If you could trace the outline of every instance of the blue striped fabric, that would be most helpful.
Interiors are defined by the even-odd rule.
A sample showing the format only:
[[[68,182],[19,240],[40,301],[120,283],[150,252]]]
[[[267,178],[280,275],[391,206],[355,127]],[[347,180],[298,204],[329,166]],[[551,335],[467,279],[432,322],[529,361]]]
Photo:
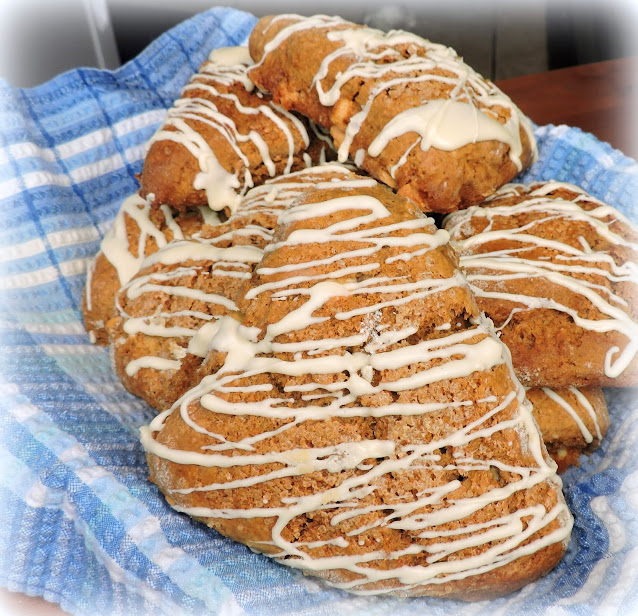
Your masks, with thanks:
[[[123,390],[113,375],[106,350],[90,345],[80,318],[80,301],[87,265],[123,199],[134,191],[146,142],[187,79],[213,47],[243,42],[255,21],[252,16],[231,9],[213,9],[183,23],[154,42],[139,57],[115,72],[82,69],[68,72],[39,87],[23,91],[2,83],[0,90],[0,264],[1,272],[0,465],[0,586],[57,601],[68,612],[79,615],[182,614],[312,615],[491,614],[633,614],[638,604],[638,532],[634,521],[638,504],[638,416],[635,390],[607,391],[613,424],[601,449],[565,475],[565,492],[576,519],[572,545],[560,565],[542,580],[505,599],[468,605],[448,600],[353,597],[280,566],[172,511],[146,478],[147,472],[137,429],[152,416],[149,407]],[[553,178],[575,182],[637,221],[638,165],[618,152],[575,128],[537,127],[541,159],[522,179]]]

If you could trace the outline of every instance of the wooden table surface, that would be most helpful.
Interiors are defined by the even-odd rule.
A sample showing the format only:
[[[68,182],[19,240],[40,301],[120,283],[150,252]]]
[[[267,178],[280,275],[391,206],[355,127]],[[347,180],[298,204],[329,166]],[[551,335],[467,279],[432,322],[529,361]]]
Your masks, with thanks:
[[[638,58],[625,58],[556,70],[543,73],[513,78],[496,82],[536,124],[565,124],[579,127],[638,160]],[[67,614],[56,605],[36,597],[29,597],[23,594],[0,591],[0,608],[4,608],[3,615],[60,616]]]
[[[595,135],[598,139],[607,142],[627,155],[638,160],[638,57],[629,57],[551,71],[543,73],[513,78],[496,82],[537,125],[552,124],[564,124],[578,127]]]

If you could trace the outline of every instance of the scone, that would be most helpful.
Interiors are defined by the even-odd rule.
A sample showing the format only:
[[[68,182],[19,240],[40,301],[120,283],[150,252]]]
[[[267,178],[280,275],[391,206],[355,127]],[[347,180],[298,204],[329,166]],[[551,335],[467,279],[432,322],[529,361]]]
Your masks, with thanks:
[[[215,331],[219,317],[236,313],[235,297],[243,279],[251,275],[254,264],[260,260],[264,251],[251,245],[222,248],[193,240],[171,242],[145,260],[142,268],[135,277],[120,290],[116,304],[118,315],[107,323],[115,371],[126,388],[132,393],[144,399],[156,409],[165,409],[201,379],[198,371],[208,349],[208,339]]]
[[[144,259],[171,241],[187,239],[200,232],[204,225],[214,225],[219,223],[218,215],[207,207],[196,208],[183,212],[178,212],[166,204],[151,208],[149,201],[136,193],[124,201],[110,229],[102,240],[99,251],[90,264],[82,302],[83,320],[92,342],[101,345],[108,345],[107,322],[116,315],[115,299],[120,287],[129,281],[139,270]]]
[[[448,212],[480,202],[530,164],[536,155],[536,145],[530,122],[505,94],[463,62],[454,50],[403,31],[383,32],[350,23],[338,17],[282,15],[265,17],[258,22],[250,38],[249,47],[256,66],[249,71],[250,78],[261,88],[271,93],[275,102],[288,110],[298,112],[330,130],[342,162],[350,156],[358,166],[415,202],[424,212]]]
[[[326,144],[313,130],[309,130],[307,122],[272,104],[269,95],[257,91],[247,75],[251,60],[245,47],[215,49],[184,90],[181,97],[168,112],[168,117],[149,142],[140,180],[141,194],[154,203],[169,203],[178,210],[207,204],[213,210],[235,210],[244,192],[266,179],[320,162],[325,158]]]
[[[444,222],[481,309],[492,319],[501,338],[510,349],[516,373],[525,385],[553,387],[586,386],[629,386],[638,384],[638,231],[621,213],[597,200],[574,185],[554,181],[528,185],[508,184],[478,207],[449,215]]]
[[[340,164],[329,164],[299,171],[270,181],[247,192],[236,212],[224,223],[203,225],[188,241],[173,240],[143,261],[140,270],[118,293],[114,316],[106,325],[115,370],[125,387],[132,393],[141,397],[157,410],[164,410],[214,368],[202,361],[207,355],[209,339],[217,332],[217,321],[228,314],[240,318],[235,302],[243,280],[250,279],[254,267],[271,241],[278,215],[298,196],[316,184],[347,177],[351,172]]]
[[[228,219],[225,224],[218,226],[207,226],[201,237],[213,241],[217,245],[225,245],[250,242],[263,248],[270,243],[279,215],[291,205],[293,201],[319,183],[345,179],[351,174],[353,168],[334,162],[309,167],[292,173],[267,180],[263,184],[252,189],[243,196],[237,209]]]
[[[610,421],[606,402],[602,389],[594,387],[578,389],[574,387],[553,389],[537,387],[527,389],[527,397],[533,407],[533,414],[538,424],[544,441],[550,455],[558,465],[558,471],[562,473],[570,466],[579,464],[580,454],[592,452],[599,446],[608,429]]]
[[[552,461],[548,457],[522,388],[514,377],[506,350],[481,314],[447,244],[448,237],[411,203],[369,178],[322,182],[281,213],[274,239],[236,300],[242,319],[224,318],[210,344],[211,374],[141,432],[152,477],[174,508],[285,564],[352,592],[444,596],[475,599],[504,595],[548,572],[563,555],[572,523]]]

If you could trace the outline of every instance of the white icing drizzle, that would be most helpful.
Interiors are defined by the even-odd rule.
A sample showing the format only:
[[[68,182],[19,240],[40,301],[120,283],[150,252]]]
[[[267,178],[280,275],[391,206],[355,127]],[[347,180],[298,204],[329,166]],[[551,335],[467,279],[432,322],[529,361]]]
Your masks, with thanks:
[[[125,369],[128,376],[133,377],[141,368],[150,368],[156,370],[178,370],[181,366],[181,362],[178,360],[172,360],[155,356],[143,356],[128,363]]]
[[[577,406],[570,404],[568,400],[557,391],[543,386],[542,390],[544,394],[559,406],[564,409],[567,414],[578,427],[586,443],[592,443],[594,438],[582,419],[578,409],[586,412],[593,424],[597,440],[600,441],[602,436],[596,413],[591,403],[583,393],[578,389],[572,386],[567,390],[577,399]]]
[[[560,220],[588,225],[596,235],[610,245],[626,248],[638,255],[638,245],[612,229],[615,220],[631,227],[629,221],[613,208],[587,195],[582,189],[566,183],[548,182],[539,186],[527,187],[516,184],[506,185],[488,200],[490,207],[475,206],[449,215],[444,223],[460,256],[460,263],[476,296],[504,300],[524,308],[513,308],[512,312],[545,308],[568,314],[579,328],[597,332],[617,332],[626,337],[627,342],[622,350],[615,346],[607,350],[604,368],[605,376],[616,378],[624,372],[638,354],[638,323],[633,319],[627,301],[613,290],[620,283],[638,284],[638,263],[628,260],[617,264],[611,252],[591,248],[583,237],[579,238],[580,248],[559,240],[543,237],[542,226]],[[499,283],[518,278],[527,279],[538,278],[560,286],[585,299],[600,312],[599,318],[587,318],[571,307],[551,298],[506,292]],[[515,228],[495,229],[495,221],[524,213],[536,214],[531,223]],[[486,219],[487,225],[482,232],[464,238],[464,234],[473,219]],[[497,240],[506,240],[514,245],[509,250],[491,251],[483,246]],[[516,205],[495,205],[499,199],[515,196],[526,193],[529,197]],[[563,187],[575,193],[573,198],[552,198],[549,194]],[[534,249],[545,249],[554,253],[553,257],[526,257]],[[592,282],[591,277],[608,282],[608,286]],[[582,203],[594,204],[594,209],[583,209]],[[508,318],[499,328],[507,326]]]
[[[210,225],[219,224],[219,216],[206,206],[194,208],[188,212],[177,214],[167,205],[163,204],[150,205],[156,198],[151,194],[145,199],[136,193],[124,200],[109,230],[101,242],[100,250],[89,266],[85,288],[85,319],[92,340],[98,341],[98,333],[105,341],[108,337],[106,326],[110,319],[116,316],[115,295],[117,281],[121,285],[127,284],[137,273],[142,266],[145,258],[154,251],[163,248],[170,242],[186,239],[202,223]],[[117,276],[113,280],[105,281],[105,276]],[[106,264],[116,270],[112,274]],[[101,273],[95,278],[96,269]]]
[[[365,584],[396,580],[407,589],[426,584],[440,584],[490,571],[570,536],[571,518],[561,497],[550,511],[538,504],[470,526],[446,531],[442,525],[461,521],[492,504],[546,481],[561,486],[553,464],[546,461],[542,444],[522,388],[512,375],[512,391],[499,396],[491,394],[480,400],[458,394],[452,399],[406,402],[398,399],[400,392],[471,375],[508,362],[508,354],[482,316],[473,317],[468,325],[457,327],[458,316],[436,330],[436,336],[411,344],[408,339],[418,331],[423,317],[414,313],[413,323],[394,328],[380,321],[385,307],[419,300],[423,293],[436,295],[467,284],[461,275],[415,279],[383,274],[390,261],[409,261],[410,251],[422,255],[446,245],[447,233],[437,233],[430,218],[387,221],[387,206],[369,195],[344,195],[344,190],[370,185],[370,180],[350,179],[322,183],[322,189],[336,191],[320,203],[294,202],[279,216],[282,223],[302,226],[284,234],[271,250],[295,247],[295,262],[275,268],[257,267],[262,280],[246,297],[258,303],[267,292],[269,302],[294,298],[296,303],[277,322],[251,324],[249,303],[243,324],[227,316],[210,328],[208,344],[212,352],[226,353],[223,368],[207,377],[140,432],[145,451],[176,464],[229,468],[250,464],[258,468],[276,463],[277,467],[242,478],[204,485],[161,486],[179,503],[173,507],[194,516],[235,520],[257,518],[274,518],[271,540],[264,542],[275,559],[312,573],[342,568],[356,574],[357,580],[336,585],[358,593],[371,592]],[[458,411],[481,404],[486,412],[428,442],[399,443],[386,439],[347,440],[319,448],[294,448],[282,451],[258,451],[258,444],[307,422],[337,418],[415,416]],[[179,495],[261,486],[279,478],[305,475],[318,471],[346,475],[335,487],[285,499],[280,503],[240,509],[180,505]],[[510,482],[488,489],[477,498],[454,496],[462,481],[441,477],[441,485],[380,504],[364,504],[388,475],[426,467],[433,473],[492,472],[492,467],[511,474]],[[285,420],[279,427],[233,441],[198,424],[189,411],[194,404],[204,412]],[[285,529],[294,518],[319,511],[333,511],[331,529],[346,521],[353,525],[347,534],[316,543],[287,541]],[[482,438],[487,443],[509,429],[519,433],[522,450],[533,462],[526,465],[513,465],[471,452],[469,445]],[[186,426],[211,441],[199,450],[180,450],[157,441],[169,416],[178,412]],[[405,551],[388,551],[377,542],[371,549],[350,551],[352,545],[365,546],[365,532],[374,527],[403,530],[434,541],[422,544],[415,540]],[[295,342],[289,337],[332,318],[359,323],[344,338],[307,337]],[[419,565],[377,569],[376,560],[391,562],[405,554],[422,554]],[[353,254],[359,258],[367,279],[358,282],[349,271]],[[337,297],[359,297],[361,308],[341,312]],[[279,392],[275,386],[276,376],[314,376],[303,383],[292,380]],[[386,403],[365,404],[363,396],[394,393]],[[325,544],[342,549],[331,556],[318,556],[312,552]],[[472,557],[453,559],[458,552],[477,545],[485,548]],[[324,246],[331,257],[309,257],[311,244]],[[560,528],[542,537],[531,537],[558,518]],[[441,450],[454,451],[455,463],[442,467]],[[313,226],[312,220],[332,214],[338,222]],[[407,366],[419,367],[401,378],[386,375]],[[367,513],[383,512],[371,526],[364,521]],[[227,395],[242,392],[256,398],[226,400]],[[330,275],[326,265],[336,264],[341,276]],[[351,242],[367,244],[365,248],[348,248]]]
[[[247,156],[245,144],[252,144],[257,150],[262,163],[270,177],[276,176],[277,170],[270,147],[277,138],[277,134],[282,135],[287,144],[286,163],[282,172],[290,173],[298,148],[295,144],[295,139],[301,139],[304,148],[311,143],[305,125],[297,117],[260,96],[257,106],[243,105],[237,94],[226,90],[236,84],[250,93],[255,89],[247,74],[251,62],[246,48],[223,48],[214,51],[183,91],[182,96],[168,112],[168,117],[148,143],[149,148],[153,143],[164,140],[176,142],[185,147],[198,162],[200,170],[194,180],[193,189],[206,191],[208,206],[214,210],[230,209],[235,212],[241,201],[241,196],[255,184],[251,172],[253,167]],[[240,131],[232,118],[220,111],[218,105],[222,100],[231,102],[238,116],[249,118],[262,115],[272,124],[270,139],[252,130],[245,133]],[[202,124],[213,130],[227,143],[240,165],[233,165],[234,171],[230,171],[220,163],[215,150],[195,127]],[[188,96],[194,90],[198,95]]]
[[[217,293],[208,293],[180,282],[202,274],[204,268],[213,263],[210,275],[241,280],[250,279],[254,265],[261,260],[263,249],[271,239],[278,214],[298,196],[320,180],[333,176],[343,177],[349,173],[349,169],[337,164],[330,164],[296,172],[254,188],[245,195],[239,208],[224,227],[230,231],[208,237],[203,231],[189,239],[176,239],[170,242],[163,241],[161,250],[135,261],[136,271],[158,266],[148,273],[137,273],[120,291],[119,315],[124,318],[123,331],[128,335],[182,339],[187,349],[180,345],[162,345],[163,352],[171,352],[171,358],[147,356],[130,360],[125,369],[128,377],[134,377],[141,368],[148,368],[158,372],[180,370],[186,353],[202,358],[206,356],[210,340],[218,331],[217,320],[227,312],[237,312],[237,307],[233,297]],[[153,311],[143,316],[131,316],[123,302],[122,294],[130,302],[147,294],[187,298],[204,303],[208,306],[207,312],[191,309],[178,312]],[[111,250],[114,260],[131,261],[128,245],[121,242]],[[233,223],[257,216],[266,226],[254,224],[235,228]],[[176,325],[175,319],[188,321],[190,326]],[[246,236],[253,238],[253,243],[242,243]],[[218,232],[219,226],[208,231]],[[148,220],[149,232],[153,224]]]
[[[124,285],[138,272],[147,253],[146,245],[149,238],[153,238],[159,248],[165,246],[169,240],[163,232],[150,219],[151,208],[150,201],[135,193],[126,199],[120,208],[112,226],[103,239],[100,249],[109,262],[113,265],[117,272],[120,283]],[[139,237],[136,256],[131,252],[126,228],[126,217],[131,218],[139,229]],[[162,204],[161,209],[164,215],[167,230],[171,231],[173,238],[178,239],[183,239],[183,234],[179,226],[175,222],[170,209]]]
[[[150,238],[154,239],[157,248],[161,248],[171,241],[186,239],[180,226],[176,221],[170,208],[165,205],[160,205],[159,210],[163,213],[165,228],[161,228],[151,218],[152,209],[150,204],[154,199],[154,195],[149,195],[146,199],[135,193],[127,198],[122,204],[115,218],[112,226],[105,235],[100,246],[100,252],[115,269],[121,285],[127,284],[140,269],[144,260],[150,253],[148,242]],[[196,209],[206,224],[214,225],[219,223],[219,218],[217,214],[206,207],[201,207]],[[129,242],[126,225],[127,217],[137,228],[139,235],[135,249],[136,256]],[[93,270],[96,263],[92,263],[87,279],[87,295],[90,303]],[[170,237],[166,234],[170,230]]]
[[[87,271],[87,275],[84,292],[84,297],[86,304],[87,313],[93,310],[93,291],[92,287],[96,264],[100,252],[88,263]],[[93,330],[88,331],[91,343],[95,343],[97,339],[95,332]],[[104,326],[103,321],[99,326]]]
[[[510,145],[511,156],[517,161],[517,168],[521,168],[520,156],[521,152],[520,141],[514,142],[505,126],[493,118],[481,112],[475,107],[463,102],[448,100],[434,100],[423,106],[407,110],[394,117],[382,130],[369,146],[368,153],[372,156],[378,156],[391,140],[407,132],[416,132],[420,137],[421,149],[425,151],[432,147],[441,150],[452,151],[460,148],[469,143],[491,140],[501,141]]]
[[[159,251],[151,254],[144,259],[142,267],[148,267],[160,263],[164,265],[174,265],[193,260],[203,260],[220,262],[225,261],[231,263],[259,263],[263,252],[257,247],[250,245],[240,245],[223,248],[206,244],[199,241],[189,240],[181,241],[172,241]]]
[[[335,28],[326,33],[327,40],[343,44],[324,57],[312,83],[322,104],[331,107],[340,99],[342,87],[352,79],[374,80],[366,99],[358,102],[362,109],[351,117],[338,150],[339,160],[343,162],[351,155],[358,164],[363,164],[365,154],[376,158],[393,139],[408,133],[415,133],[417,138],[400,159],[387,171],[393,179],[411,151],[418,143],[423,151],[433,148],[449,151],[480,141],[495,140],[509,145],[509,157],[519,171],[522,167],[520,128],[524,130],[533,149],[533,158],[537,157],[536,144],[531,124],[509,97],[463,62],[452,49],[404,31],[387,32],[355,25],[340,18],[322,15],[306,18],[295,15],[283,15],[273,20],[290,19],[295,20],[278,32],[264,47],[263,55],[257,66],[273,51],[295,33],[314,28]],[[442,83],[449,91],[446,99],[422,99],[414,107],[398,113],[369,144],[366,150],[352,151],[352,142],[366,120],[377,96],[389,88],[402,88],[410,84],[427,81]],[[326,90],[323,82],[329,73],[331,63],[349,59],[350,64],[336,75]],[[499,110],[505,110],[508,119],[503,123],[498,121]]]
[[[187,352],[203,358],[207,349],[203,349],[210,331],[211,322],[228,311],[236,312],[237,308],[232,298],[226,293],[211,293],[191,286],[187,283],[197,276],[216,276],[242,280],[250,277],[253,265],[260,261],[263,250],[253,245],[239,245],[223,248],[193,240],[172,241],[157,252],[147,257],[143,264],[144,268],[159,265],[160,269],[144,273],[145,269],[120,290],[120,303],[123,295],[130,302],[146,294],[159,294],[158,297],[180,297],[203,303],[207,307],[205,312],[193,309],[170,312],[158,311],[161,300],[157,300],[158,309],[149,314],[135,317],[128,314],[125,307],[118,303],[119,315],[124,318],[123,331],[129,335],[182,339],[187,341]],[[146,356],[134,359],[125,366],[128,377],[133,377],[142,368],[150,368],[157,371],[174,371],[180,369],[185,352],[181,345],[171,345],[173,358]],[[175,319],[191,323],[190,327],[175,324]],[[210,274],[206,274],[206,268],[210,268]]]

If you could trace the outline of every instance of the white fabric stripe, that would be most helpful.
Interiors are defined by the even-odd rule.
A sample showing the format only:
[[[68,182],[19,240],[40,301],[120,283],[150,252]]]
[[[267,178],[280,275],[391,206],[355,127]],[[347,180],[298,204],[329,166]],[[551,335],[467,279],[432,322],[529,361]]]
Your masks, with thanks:
[[[627,538],[623,523],[617,516],[611,508],[609,504],[607,496],[599,496],[592,499],[590,505],[593,511],[605,525],[609,539],[609,546],[608,550],[610,555],[621,551],[625,545]]]
[[[21,176],[22,181],[24,188],[29,189],[49,185],[67,187],[71,186],[71,180],[66,174],[57,174],[41,170],[27,173]],[[17,179],[13,179],[0,184],[0,194],[3,198],[11,196],[21,193],[23,189]]]
[[[27,189],[50,185],[71,186],[73,180],[76,184],[93,179],[119,169],[125,165],[122,156],[118,153],[110,157],[71,170],[69,174],[64,173],[56,174],[40,171],[27,174],[22,176]],[[7,197],[22,192],[21,188],[16,180],[12,180],[0,184],[0,196]],[[143,156],[145,146],[136,145],[124,151],[124,159],[130,162],[140,160]]]
[[[85,273],[92,258],[81,258],[77,259],[60,263],[60,270],[63,276],[67,277]]]
[[[626,415],[622,417],[622,424],[618,424],[614,431],[613,437],[610,440],[610,434],[607,435],[607,453],[596,471],[601,473],[611,466],[615,468],[621,469],[625,467],[632,457],[631,447],[626,444],[638,442],[638,400],[635,400],[631,408],[626,409]]]
[[[616,616],[621,613],[632,614],[636,614],[636,606],[635,598],[632,605],[627,604],[623,605],[628,595],[631,595],[634,591],[636,572],[638,569],[638,548],[633,548],[627,555],[623,563],[622,568],[616,579],[616,584],[608,589],[597,608],[596,613],[602,616]]]
[[[627,502],[635,511],[638,516],[638,470],[631,473],[625,478],[621,487],[621,491]]]
[[[90,551],[95,557],[107,570],[111,579],[118,583],[126,586],[127,590],[131,590],[142,597],[150,603],[156,605],[166,614],[175,614],[175,616],[180,616],[187,613],[184,609],[172,601],[170,597],[158,590],[153,589],[145,583],[143,579],[132,576],[130,572],[123,568],[104,550],[95,536],[91,533],[90,528],[83,521],[79,520],[77,526],[81,526],[82,531],[84,536],[88,539],[87,543],[90,547]],[[74,519],[78,519],[77,513]]]
[[[19,324],[24,330],[30,333],[40,334],[61,335],[75,335],[84,337],[86,335],[86,331],[84,327],[80,322],[62,323],[23,322]]]
[[[161,122],[166,116],[166,110],[151,110],[132,117],[126,118],[112,125],[112,127],[105,127],[93,132],[79,137],[71,141],[58,145],[57,150],[59,157],[64,160],[105,143],[111,141],[113,135],[120,137],[146,127]]]
[[[89,383],[91,382],[84,383],[84,388],[87,393],[96,396],[96,395],[105,396],[121,393],[124,389],[118,379],[117,381],[110,382],[101,382]],[[140,404],[144,404],[143,403],[140,399]]]
[[[35,144],[30,142],[22,142],[24,143],[10,144],[6,150],[0,150],[0,164],[4,164],[10,161],[10,159],[17,160],[24,158],[35,157],[40,158],[48,162],[55,162],[55,156],[52,150],[48,148],[41,148]]]
[[[62,173],[58,174],[40,171],[29,173],[22,176],[25,188],[30,189],[46,186],[57,186],[68,187],[72,185],[71,178],[76,183],[87,181],[121,168],[125,165],[122,157],[119,153],[109,158],[71,170],[70,175]],[[8,198],[20,194],[23,189],[17,179],[11,179],[0,184],[0,199]],[[124,158],[129,162],[135,162],[143,157],[144,147],[135,146],[124,151]]]
[[[156,412],[151,411],[149,406],[144,401],[140,400],[131,403],[130,399],[125,399],[119,402],[114,402],[98,401],[102,409],[110,415],[118,419],[123,425],[130,424],[132,420],[132,413],[146,412],[147,422],[153,417]],[[122,387],[115,393],[120,396],[124,395],[129,396],[128,392]]]
[[[45,236],[51,248],[55,249],[67,246],[77,245],[92,242],[100,239],[100,233],[94,225],[67,229],[50,233]],[[33,257],[46,252],[47,246],[43,238],[37,238],[18,244],[4,246],[0,254],[0,263],[7,262],[20,259]],[[108,221],[101,225],[103,233],[111,227],[113,221]]]
[[[581,604],[589,602],[601,586],[607,570],[614,561],[610,558],[606,559],[602,559],[595,564],[584,583],[581,589],[576,593],[570,597],[566,597],[558,601],[558,605],[572,605]]]
[[[32,287],[45,284],[50,283],[58,279],[58,271],[52,266],[32,272],[25,273],[6,276],[0,280],[0,289],[16,289]]]
[[[123,158],[118,152],[108,158],[100,159],[95,162],[77,168],[70,171],[70,176],[74,183],[78,184],[108,173],[125,165]]]
[[[51,266],[31,272],[6,276],[0,279],[0,289],[8,290],[13,289],[21,289],[47,284],[59,279],[59,273],[55,267]],[[67,277],[85,273],[87,269],[90,258],[82,258],[60,263],[60,271],[63,276]]]
[[[113,131],[116,136],[120,137],[127,134],[148,126],[162,122],[167,116],[167,111],[163,109],[157,109],[155,110],[151,110],[138,115],[127,118],[118,122],[113,125]]]
[[[27,506],[34,508],[42,508],[60,505],[62,500],[60,492],[55,493],[42,484],[36,477],[34,482],[30,487],[23,499]]]
[[[12,178],[0,183],[0,199],[4,199],[13,196],[22,192],[22,186],[18,178]]]
[[[521,590],[506,598],[507,599],[505,603],[497,609],[495,609],[491,602],[484,602],[484,611],[478,612],[481,614],[485,614],[489,613],[492,616],[507,616],[521,609],[515,609],[526,601],[526,599],[538,593],[537,588],[539,582],[533,582],[523,587]]]
[[[30,189],[48,185],[71,186],[73,181],[77,183],[92,179],[108,173],[123,166],[124,160],[130,163],[143,159],[146,144],[139,144],[126,149],[122,155],[118,153],[108,158],[76,168],[70,172],[70,176],[65,173],[54,173],[43,171],[36,171],[22,175],[23,186],[16,178],[0,182],[0,198],[7,198],[19,194],[25,188]],[[57,150],[62,161],[102,144],[112,141],[113,134],[119,138],[136,131],[156,124],[165,118],[166,110],[152,110],[115,123],[112,128],[103,128],[58,146]],[[49,162],[55,162],[56,158],[51,150],[39,148],[30,144],[14,144],[10,150],[12,156],[17,159],[32,156],[37,157]],[[8,162],[8,156],[4,153],[0,162]]]
[[[36,416],[40,412],[38,408],[34,406],[27,403],[23,403],[11,408],[11,412],[17,420],[21,423],[27,421],[32,417]],[[3,387],[0,390],[0,391],[7,388]]]
[[[128,488],[119,482],[115,476],[105,468],[96,466],[84,446],[70,434],[62,431],[52,422],[48,415],[29,402],[10,408],[9,412],[30,432],[33,438],[41,443],[56,455],[79,480],[89,479],[83,483],[93,489],[93,484],[97,479],[100,485],[105,477],[120,488],[123,494],[135,502],[145,516],[153,517],[144,505],[132,496]],[[163,548],[149,552],[141,545],[136,544],[139,550],[178,586],[184,588],[179,579],[183,572],[183,567],[172,573],[168,568],[178,560],[186,560],[203,573],[207,570],[180,548],[170,546],[163,533],[153,544],[164,543]],[[217,614],[222,613],[238,616],[245,613],[240,607],[231,591],[220,578],[208,571],[208,578],[216,580],[225,593],[224,606],[206,606],[215,609]],[[122,506],[122,512],[128,514],[125,499],[117,498],[112,504],[101,498],[101,490],[111,491],[111,486],[99,487],[93,492],[109,509],[114,518],[126,521],[119,516],[118,506]],[[202,588],[202,592],[197,598],[205,602],[209,595],[206,588]],[[91,545],[91,550],[97,553],[102,549],[96,539],[95,545]],[[74,441],[62,450],[55,446],[62,442],[68,443]],[[84,526],[84,522],[79,516],[76,520]],[[186,594],[195,596],[190,588]],[[127,573],[127,581],[130,582],[131,574]]]
[[[25,495],[15,492],[18,487],[7,481],[3,482],[29,507],[33,509],[54,507],[62,512],[68,520],[72,521],[87,541],[87,546],[100,564],[105,567],[111,579],[116,582],[125,585],[149,602],[163,609],[163,612],[177,615],[186,613],[165,594],[152,588],[141,579],[132,577],[131,573],[121,567],[108,553],[104,551],[99,542],[88,526],[81,519],[72,503],[68,499],[62,490],[53,490],[42,484],[32,471],[8,452],[4,452],[2,456],[3,468],[10,464],[14,468],[23,468],[22,476],[28,473],[31,485]]]
[[[145,143],[135,146],[131,147],[124,151],[124,156],[127,162],[131,164],[143,159],[146,153],[147,145]]]
[[[39,346],[42,350],[42,351],[48,355],[62,356],[63,355],[95,355],[104,353],[104,349],[99,346],[91,344],[67,344],[63,345],[41,344]]]
[[[97,230],[94,226],[87,226],[85,227],[68,229],[50,233],[46,236],[49,243],[53,249],[71,245],[75,245],[100,239],[100,236]]]
[[[76,476],[84,483],[88,485],[92,482],[96,481],[105,477],[110,477],[111,473],[103,467],[97,466],[83,466],[75,470]],[[83,446],[79,443],[76,444],[63,452],[58,456],[61,461],[66,462],[83,457],[85,454]]]
[[[46,250],[46,246],[42,238],[36,238],[23,243],[11,246],[4,246],[0,252],[0,262],[8,262],[24,258],[32,257],[45,251]]]
[[[95,148],[99,146],[112,141],[113,133],[111,127],[104,127],[95,131],[77,138],[71,141],[58,145],[56,149],[61,160],[64,160]]]
[[[141,542],[158,533],[162,533],[159,521],[153,517],[149,517],[142,520],[130,528],[128,529],[128,533],[131,538],[136,544],[140,544]]]

